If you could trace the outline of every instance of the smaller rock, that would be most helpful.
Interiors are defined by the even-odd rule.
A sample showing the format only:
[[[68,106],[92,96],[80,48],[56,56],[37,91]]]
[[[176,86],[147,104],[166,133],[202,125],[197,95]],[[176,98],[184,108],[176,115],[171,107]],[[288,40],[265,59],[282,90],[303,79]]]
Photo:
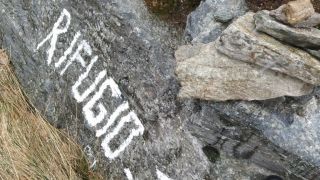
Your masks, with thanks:
[[[187,24],[185,32],[186,36],[194,43],[208,43],[213,41],[219,37],[222,32],[233,19],[240,16],[244,14],[248,9],[246,5],[245,0],[206,0],[199,5],[199,7],[188,16]]]
[[[7,55],[4,50],[0,50],[0,66],[3,65],[7,65],[11,62],[10,61]]]
[[[315,28],[296,28],[288,26],[277,21],[274,18],[269,15],[269,11],[261,11],[256,13],[254,17],[257,30],[265,33],[270,35],[279,40],[287,43],[297,47],[300,47],[308,49],[316,50],[320,49],[320,30]]]
[[[283,11],[286,17],[288,23],[292,25],[296,24],[305,20],[312,16],[315,12],[315,10],[310,0],[295,0],[297,1],[292,1],[285,5]]]
[[[315,13],[310,17],[307,19],[297,23],[293,25],[292,25],[287,22],[287,18],[285,14],[283,13],[283,9],[284,9],[286,5],[283,5],[278,8],[279,9],[274,10],[269,13],[272,17],[281,22],[297,28],[307,28],[314,27],[320,24],[320,15],[319,13]]]

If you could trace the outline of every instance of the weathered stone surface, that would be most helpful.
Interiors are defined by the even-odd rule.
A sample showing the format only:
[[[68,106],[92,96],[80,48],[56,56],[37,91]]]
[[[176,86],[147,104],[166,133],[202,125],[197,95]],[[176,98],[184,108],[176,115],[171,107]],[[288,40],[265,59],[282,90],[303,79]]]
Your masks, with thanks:
[[[312,16],[315,12],[315,10],[310,0],[294,0],[296,1],[291,1],[285,5],[283,11],[286,17],[288,23],[293,25],[303,21],[307,19]]]
[[[307,126],[302,119],[296,119],[292,120],[292,116],[296,116],[296,111],[290,107],[303,107],[304,110],[298,110],[305,113],[305,118],[314,113],[313,110],[319,107],[309,101],[308,97],[295,100],[283,98],[273,100],[256,102],[248,102],[242,101],[214,103],[206,101],[189,101],[192,102],[197,102],[192,104],[197,111],[185,111],[184,118],[191,118],[188,124],[189,130],[202,141],[221,151],[222,156],[233,157],[238,160],[241,159],[247,159],[254,163],[264,167],[268,170],[267,175],[279,175],[288,180],[305,178],[309,180],[320,176],[320,169],[305,159],[313,159],[318,153],[312,150],[314,143],[319,143],[314,130],[311,136],[309,136]],[[267,138],[273,138],[278,140],[271,140],[282,147],[284,143],[294,149],[294,151],[303,151],[301,147],[307,146],[308,150],[304,154],[303,159],[288,153],[293,151],[286,147],[287,151],[280,150],[263,137],[259,137],[260,131],[268,134]],[[251,174],[251,179],[265,180],[266,176],[254,176],[261,174],[258,172],[252,172],[252,169],[245,170]],[[234,159],[224,159],[229,165],[225,166],[225,170],[231,167],[235,164],[230,162]],[[317,129],[319,123],[314,118],[312,122],[316,125],[313,129]],[[228,177],[229,173],[222,172],[221,176]],[[230,170],[229,172],[238,173],[237,169]],[[252,126],[258,128],[258,131],[252,130]],[[221,172],[220,168],[216,168],[216,172]],[[279,124],[282,125],[274,129],[273,127]],[[280,138],[287,133],[288,137]],[[300,139],[295,142],[295,138]],[[247,168],[247,164],[242,168]],[[301,140],[305,138],[309,140]],[[218,167],[220,163],[216,163]]]
[[[214,41],[221,33],[227,26],[230,21],[237,17],[243,15],[247,11],[247,7],[245,1],[246,0],[207,0],[202,2],[198,8],[188,16],[187,24],[186,28],[185,33],[194,43],[199,42],[206,43]]]
[[[217,122],[217,118],[221,121],[229,120],[229,126],[222,128],[224,133],[230,132],[229,135],[219,138],[208,132],[219,132],[219,128],[212,126],[209,119],[205,120],[203,119],[199,120],[194,114],[191,128],[193,133],[200,137],[201,140],[217,145],[216,147],[226,147],[226,149],[234,148],[235,155],[243,156],[250,155],[250,150],[243,150],[245,145],[236,146],[237,141],[232,141],[239,135],[236,130],[235,124],[241,124],[248,127],[254,127],[264,134],[266,138],[284,149],[288,152],[293,152],[300,157],[290,163],[286,166],[270,163],[268,158],[272,158],[272,153],[263,150],[256,154],[251,156],[250,160],[255,162],[261,166],[266,165],[274,172],[278,170],[281,171],[282,167],[290,168],[290,171],[300,175],[298,179],[302,177],[309,179],[317,179],[320,174],[319,168],[320,164],[319,148],[320,146],[318,128],[319,130],[319,95],[320,91],[318,89],[309,95],[295,98],[289,97],[283,97],[271,100],[263,101],[248,101],[210,102],[199,102],[199,114],[204,114],[211,113],[211,117],[215,117],[211,120]],[[176,52],[176,56],[182,57],[178,61],[178,66],[185,61],[194,57],[195,64],[189,64],[189,71],[194,72],[194,66],[198,65],[202,65],[207,68],[208,62],[203,63],[206,58],[202,59],[197,57],[204,56],[205,53],[208,58],[210,53],[215,54],[210,50],[200,50],[205,48],[209,49],[210,44],[193,46],[192,51],[189,46],[184,46]],[[190,73],[189,80],[198,75]],[[291,159],[290,156],[280,153],[283,157]],[[213,114],[210,110],[215,109],[217,114]],[[270,154],[268,157],[263,157],[263,153]],[[287,179],[294,179],[297,177],[291,177]],[[197,84],[194,84],[193,88],[196,88]],[[206,74],[204,71],[202,77]],[[187,117],[192,114],[186,114]],[[209,129],[204,130],[204,127]],[[213,60],[216,61],[218,57]]]
[[[230,25],[222,34],[219,40],[218,48],[219,52],[223,53],[227,56],[231,58],[258,65],[265,69],[271,69],[278,72],[283,73],[292,77],[297,78],[307,83],[315,85],[320,85],[320,62],[306,52],[297,48],[286,45],[263,33],[257,32],[255,30],[255,26],[253,18],[253,13],[248,13],[241,17],[235,22]]]
[[[268,34],[279,40],[287,43],[294,46],[299,47],[310,49],[320,49],[320,30],[315,28],[310,28],[306,29],[302,28],[297,28],[291,27],[276,21],[275,19],[270,16],[268,11],[259,11],[261,12],[257,12],[255,16],[254,15],[256,27],[257,30]]]
[[[0,32],[3,32],[3,47],[9,49],[16,74],[30,100],[47,118],[54,125],[65,130],[82,145],[89,158],[91,168],[99,172],[107,179],[127,179],[125,169],[130,170],[134,179],[158,179],[158,170],[170,178],[175,179],[204,179],[210,172],[210,163],[201,149],[202,145],[189,132],[182,129],[183,125],[187,119],[179,119],[179,109],[175,101],[178,84],[174,77],[174,60],[172,47],[177,43],[175,36],[168,32],[169,28],[158,22],[152,20],[142,0],[81,1],[77,0],[45,1],[2,1],[0,3]],[[128,141],[129,145],[117,155],[112,155],[103,145],[107,138],[106,134],[98,137],[96,132],[112,120],[112,116],[116,118],[113,125],[105,132],[108,134],[112,132],[117,135],[108,144],[111,152],[117,150]],[[85,91],[95,82],[98,75],[106,69],[108,74],[103,78],[104,84],[100,81],[94,91],[85,98],[75,96],[74,86],[81,76],[88,71],[88,75],[79,87],[79,92],[82,97]],[[84,67],[80,60],[75,60],[67,69],[63,75],[60,74],[83,40],[87,42],[92,50],[92,55],[86,50],[82,50],[80,55],[84,57]],[[78,31],[81,35],[70,53],[60,67],[57,63],[71,45]],[[95,126],[91,125],[99,121],[96,116],[102,112],[101,106],[105,108],[107,113],[101,122]],[[56,45],[50,35],[54,27],[60,29]],[[117,116],[115,111],[127,101],[130,106]],[[134,112],[139,118],[134,120],[125,118],[129,112]],[[95,96],[99,98],[92,105],[93,110],[85,109]],[[48,60],[51,45],[54,49],[51,65]],[[98,59],[89,72],[89,63],[93,62],[96,55]],[[108,85],[105,91],[101,91],[104,85]],[[145,129],[141,134],[141,123]],[[60,16],[62,23],[57,23]],[[96,92],[103,92],[102,97]],[[40,43],[48,37],[43,45]],[[128,138],[133,135],[132,142]],[[67,24],[69,18],[70,22],[68,29]],[[120,132],[115,131],[121,126]],[[92,112],[93,117],[86,112]],[[123,127],[120,121],[125,122]]]
[[[318,130],[320,125],[319,122],[320,115],[319,98],[319,89],[312,94],[312,95],[299,98],[291,98],[277,99],[269,101],[255,102],[245,102],[219,103],[214,104],[212,107],[222,114],[228,119],[233,119],[237,122],[242,123],[246,123],[248,126],[255,127],[265,135],[270,140],[279,146],[290,152],[293,152],[298,155],[304,160],[295,162],[295,164],[306,163],[308,164],[313,163],[317,166],[308,170],[292,166],[295,172],[300,171],[306,179],[317,179],[320,175],[319,170],[320,160],[319,155],[320,149],[319,132]]]
[[[297,28],[307,28],[314,27],[320,24],[320,15],[319,13],[315,13],[313,14],[308,18],[304,20],[292,25],[287,22],[287,19],[284,13],[283,14],[283,9],[284,9],[286,5],[283,5],[278,8],[278,9],[270,11],[270,16],[271,16],[277,20],[281,22]]]
[[[315,27],[319,25],[320,23],[320,14],[318,13],[313,14],[310,18],[309,18],[304,21],[298,23],[294,25],[294,27],[299,28],[306,28]]]
[[[184,98],[196,98],[208,100],[222,101],[229,100],[261,100],[279,97],[282,96],[300,96],[305,95],[311,92],[312,88],[313,87],[295,78],[262,68],[253,64],[249,64],[229,57],[217,52],[217,42],[213,42],[206,45],[202,44],[184,46],[178,49],[176,53],[177,62],[176,73],[180,81],[182,86],[180,90],[179,97]],[[191,53],[193,48],[194,50],[192,55]],[[184,56],[179,56],[180,54],[184,54]]]
[[[10,50],[15,71],[26,93],[35,106],[57,127],[64,129],[82,145],[90,160],[92,170],[99,171],[104,178],[113,179],[127,179],[124,168],[128,168],[131,172],[134,179],[159,179],[157,175],[160,171],[172,179],[213,179],[263,179],[271,174],[279,175],[286,179],[294,179],[311,178],[317,172],[306,174],[314,167],[308,163],[301,163],[300,159],[296,156],[289,152],[285,152],[262,137],[259,132],[253,132],[245,120],[247,114],[243,114],[234,125],[230,125],[231,118],[225,119],[227,114],[234,115],[230,107],[237,104],[229,101],[226,105],[212,102],[182,100],[176,99],[179,88],[179,84],[174,73],[175,61],[173,54],[179,38],[169,32],[171,28],[151,19],[141,0],[98,0],[83,1],[77,0],[43,1],[21,1],[15,0],[9,1],[1,0],[0,5],[0,36],[3,47]],[[77,60],[69,67],[63,76],[60,75],[61,69],[54,66],[69,46],[78,30],[82,35],[79,40],[87,40],[92,49],[94,55],[98,55],[99,59],[80,88],[80,92],[84,92],[95,80],[99,72],[107,70],[108,76],[114,79],[122,93],[121,98],[113,97],[109,88],[105,91],[104,95],[98,102],[108,110],[107,118],[97,127],[91,127],[84,116],[82,110],[96,92],[92,93],[83,103],[77,103],[71,88],[86,69]],[[135,137],[132,142],[119,156],[112,160],[106,157],[100,143],[105,137],[96,138],[96,130],[105,124],[118,105],[127,100],[131,108],[137,114],[145,129],[143,135]],[[50,47],[50,41],[46,42],[39,50],[35,50],[40,42],[49,34],[64,8],[70,12],[71,22],[68,32],[59,35],[57,46],[51,66],[47,65],[48,55],[47,51]],[[133,123],[127,124],[112,143],[112,151],[119,146],[137,125]],[[211,162],[202,149],[208,146],[214,146],[221,155],[216,162]],[[285,122],[288,117],[278,113],[273,115]],[[246,146],[260,146],[253,153],[252,148]],[[277,104],[272,108],[281,108],[282,104]],[[257,114],[262,109],[258,109],[250,114]],[[127,115],[128,111],[121,113],[120,117]],[[94,110],[96,115],[99,111],[99,106]],[[108,132],[115,130],[113,125]],[[71,53],[78,47],[78,42]],[[85,62],[91,60],[85,57]],[[262,117],[258,115],[251,119]],[[264,118],[266,124],[269,119]],[[62,23],[60,28],[66,24]],[[115,119],[119,122],[120,118]],[[218,109],[223,107],[227,109]]]

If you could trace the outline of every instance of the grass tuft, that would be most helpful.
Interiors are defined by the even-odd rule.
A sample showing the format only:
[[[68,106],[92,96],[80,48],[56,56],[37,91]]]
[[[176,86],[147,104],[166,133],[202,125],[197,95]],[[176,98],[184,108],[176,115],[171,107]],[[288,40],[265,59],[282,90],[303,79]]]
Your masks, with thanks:
[[[77,179],[88,179],[89,170],[85,159],[80,147],[63,133],[59,131],[46,122],[37,110],[32,107],[21,90],[18,82],[8,63],[0,64],[0,179]],[[8,58],[4,51],[0,51],[0,61],[5,62],[9,62]]]

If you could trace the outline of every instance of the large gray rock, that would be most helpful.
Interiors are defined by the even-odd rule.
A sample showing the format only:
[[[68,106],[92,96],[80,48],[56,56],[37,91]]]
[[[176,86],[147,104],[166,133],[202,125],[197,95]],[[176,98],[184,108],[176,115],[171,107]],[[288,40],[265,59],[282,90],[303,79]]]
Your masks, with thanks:
[[[196,10],[191,13],[188,17],[185,33],[191,39],[193,43],[199,42],[206,43],[211,42],[218,38],[221,33],[233,19],[244,14],[248,10],[246,5],[245,0],[207,0],[202,2]]]
[[[319,123],[320,111],[318,95],[320,91],[315,91],[315,93],[309,96],[293,99],[289,98],[272,100],[273,101],[254,102],[218,103],[212,106],[215,109],[229,119],[230,118],[235,120],[240,123],[246,123],[248,126],[255,127],[261,132],[270,140],[279,146],[290,152],[293,152],[302,158],[302,162],[306,162],[316,164],[315,169],[303,170],[298,168],[296,169],[303,172],[308,180],[319,176],[319,170],[320,160],[319,155],[320,149],[319,132],[318,130],[320,125]]]
[[[10,50],[13,65],[20,82],[31,101],[47,118],[53,125],[65,130],[82,145],[89,157],[91,168],[100,172],[106,179],[126,179],[130,170],[134,179],[156,179],[163,174],[173,179],[204,179],[210,172],[210,163],[205,155],[201,150],[202,146],[199,141],[182,128],[186,119],[179,119],[179,112],[175,100],[178,84],[174,77],[174,60],[171,47],[177,43],[174,36],[168,32],[168,27],[152,21],[143,1],[137,0],[128,1],[124,0],[92,1],[73,0],[51,1],[8,1],[2,0],[0,4],[0,32],[3,32],[3,46]],[[75,54],[76,50],[80,47],[80,55]]]
[[[10,53],[16,74],[30,100],[47,118],[53,125],[65,130],[82,145],[89,159],[92,170],[100,172],[107,179],[126,179],[131,173],[134,179],[155,179],[166,176],[172,179],[262,179],[271,174],[276,174],[288,179],[311,178],[311,174],[304,174],[315,167],[308,163],[300,163],[300,158],[279,148],[262,137],[259,132],[254,132],[247,124],[241,125],[242,118],[232,126],[229,122],[230,118],[223,120],[226,115],[223,109],[219,109],[216,103],[178,100],[177,96],[179,85],[174,73],[175,61],[173,54],[179,39],[170,32],[167,26],[151,19],[142,0],[100,0],[82,1],[78,0],[36,1],[0,0],[0,42]],[[79,88],[80,93],[86,91],[96,80],[97,75],[107,70],[108,77],[112,77],[115,83],[110,80],[103,84],[114,88],[107,88],[102,97],[94,91],[85,99],[72,93],[74,85],[85,72],[90,69],[88,65],[92,56],[84,58],[84,67],[79,59],[69,66],[61,77],[60,72],[67,66],[64,60],[62,65],[56,64],[69,47],[78,31],[82,34],[71,53],[78,47],[80,40],[86,40],[92,49],[92,55],[97,55],[98,59]],[[126,124],[110,143],[112,152],[120,146],[133,130],[137,130],[130,144],[113,159],[105,156],[107,148],[101,146],[102,141],[113,135],[96,137],[97,130],[115,117],[114,112],[126,101],[130,102],[130,110],[120,113],[120,117],[115,119],[117,125],[111,125],[107,132],[114,132],[122,118],[132,111],[136,113],[141,123],[137,119]],[[48,50],[54,38],[49,38],[44,44],[40,44],[50,33],[64,8],[70,13],[71,21],[67,31],[59,35],[51,64],[48,65]],[[99,113],[99,107],[105,107],[107,111],[106,119],[94,126],[95,121],[82,111],[95,94],[101,97],[93,111],[94,115]],[[64,16],[62,24],[54,26],[59,29],[67,26],[68,16]],[[143,136],[141,134],[141,124],[144,126]],[[219,107],[230,107],[231,103]],[[100,88],[102,83],[94,83]],[[260,146],[252,150],[251,146]],[[66,60],[70,61],[70,54]],[[128,121],[128,117],[121,120]],[[80,53],[85,57],[85,52]]]
[[[268,11],[261,11],[256,13],[257,14],[253,17],[255,18],[256,29],[259,31],[266,33],[279,40],[287,43],[294,46],[310,49],[316,50],[320,49],[320,30],[315,28],[306,28],[308,29],[300,28],[296,28],[288,26],[277,21],[272,17],[270,16]]]
[[[297,48],[286,45],[263,33],[255,31],[255,26],[253,18],[254,13],[248,13],[241,17],[224,31],[219,39],[218,51],[231,58],[240,60],[244,62],[255,64],[265,69],[270,69],[290,76],[301,80],[307,83],[315,85],[320,85],[320,62],[308,53]],[[255,15],[256,19],[261,16]]]

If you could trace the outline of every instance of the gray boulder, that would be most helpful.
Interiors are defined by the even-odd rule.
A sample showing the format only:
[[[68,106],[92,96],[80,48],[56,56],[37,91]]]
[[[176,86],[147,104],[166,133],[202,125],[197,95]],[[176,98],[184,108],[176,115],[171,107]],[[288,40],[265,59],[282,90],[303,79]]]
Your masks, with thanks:
[[[179,84],[174,73],[175,64],[174,50],[179,44],[176,32],[170,32],[171,28],[151,18],[142,0],[100,0],[82,1],[78,0],[36,1],[0,0],[0,29],[1,45],[10,52],[15,72],[29,99],[53,125],[68,132],[83,148],[88,157],[92,171],[97,171],[107,179],[126,179],[132,175],[133,179],[158,179],[167,177],[173,179],[262,179],[271,174],[279,175],[286,179],[295,179],[312,178],[318,171],[310,162],[305,163],[297,156],[278,147],[248,126],[242,118],[246,118],[248,114],[244,114],[238,119],[228,118],[234,115],[229,107],[237,103],[223,104],[213,102],[182,100],[177,99]],[[80,53],[85,63],[77,55],[72,58],[82,39],[86,42],[81,44],[85,51]],[[118,149],[129,138],[129,145],[114,157],[109,153]],[[107,112],[106,118],[99,123],[99,119],[90,115],[98,115],[104,107]],[[52,51],[48,51],[55,42],[54,34],[59,34],[52,59],[48,57]],[[72,50],[68,51],[77,36],[78,40]],[[75,59],[61,75],[71,59]],[[93,92],[87,91],[92,86],[97,88]],[[107,126],[106,135],[98,136],[105,132],[103,128]],[[76,88],[76,83],[82,80],[82,84]],[[281,108],[282,104],[275,104],[275,108]],[[62,12],[61,24],[57,23]],[[94,104],[92,111],[87,108]],[[132,119],[127,117],[131,111]],[[98,77],[105,77],[101,82]],[[66,32],[62,30],[69,25]],[[55,26],[57,31],[51,33]],[[96,62],[90,66],[89,62]],[[80,32],[80,37],[75,35]]]
[[[277,21],[273,18],[270,16],[268,11],[261,11],[256,13],[254,17],[255,19],[256,28],[257,30],[265,33],[279,40],[289,44],[293,46],[299,47],[316,50],[320,49],[320,30],[315,28],[306,28],[308,29],[300,28],[296,28],[288,26]]]
[[[173,179],[203,179],[210,174],[210,163],[201,149],[201,143],[187,131],[182,128],[186,120],[179,117],[179,109],[175,101],[178,84],[174,77],[174,60],[172,47],[177,43],[176,37],[172,35],[167,26],[152,20],[143,2],[139,0],[125,1],[126,0],[90,1],[75,0],[49,1],[10,1],[1,0],[0,5],[0,30],[3,34],[2,45],[10,51],[15,72],[25,91],[30,100],[53,125],[68,132],[84,149],[88,156],[92,170],[97,171],[106,179],[126,179],[132,175],[134,179],[158,179],[163,176]]]
[[[188,18],[185,32],[186,36],[190,38],[194,43],[199,42],[206,43],[211,42],[218,38],[221,33],[233,19],[244,14],[248,10],[246,5],[245,0],[206,0],[200,4],[198,8],[188,16]]]

